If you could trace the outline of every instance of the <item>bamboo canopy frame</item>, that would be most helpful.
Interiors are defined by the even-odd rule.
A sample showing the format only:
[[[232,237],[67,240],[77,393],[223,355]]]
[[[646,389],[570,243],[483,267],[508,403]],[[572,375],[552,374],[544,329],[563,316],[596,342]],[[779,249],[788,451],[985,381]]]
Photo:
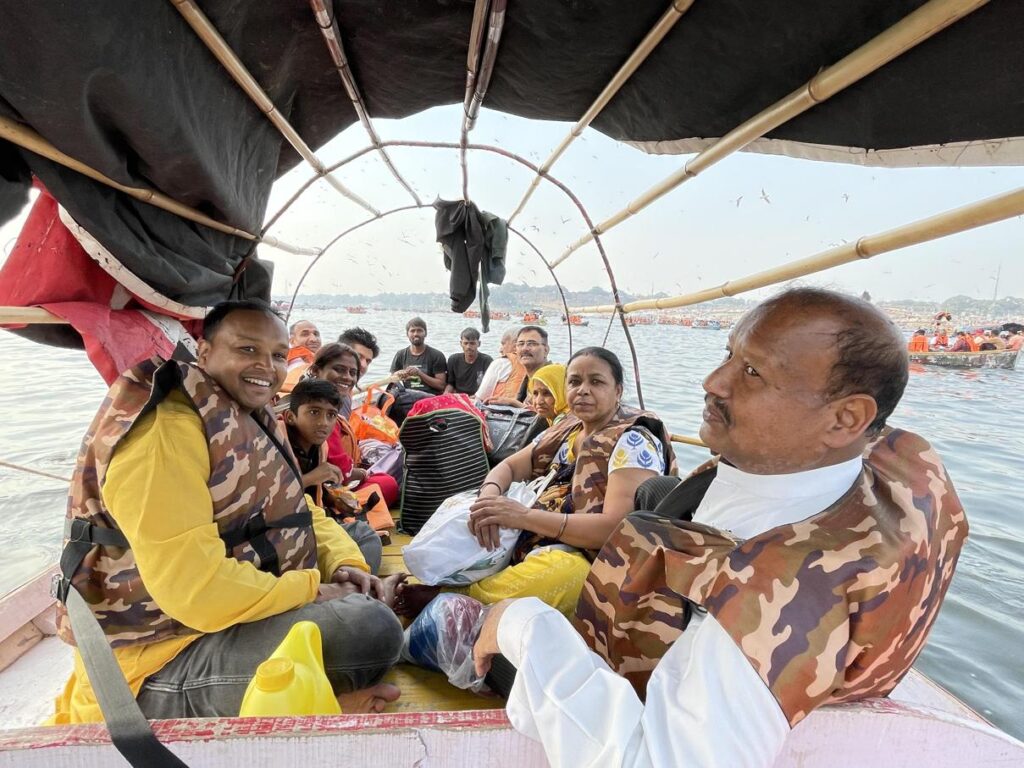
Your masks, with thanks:
[[[417,204],[422,202],[416,192],[396,168],[386,150],[383,146],[370,117],[362,95],[342,46],[340,30],[335,17],[323,0],[310,0],[310,4],[336,69],[358,117],[371,142],[378,152],[382,161],[393,176],[409,193]]]
[[[324,164],[279,111],[262,88],[205,15],[192,0],[169,0],[205,45],[254,103],[266,116],[301,157],[340,194],[375,215],[379,214],[378,210],[329,173]]]
[[[379,221],[392,215],[413,210],[430,208],[433,206],[422,203],[404,206],[383,212],[378,216],[364,220],[343,231],[327,242],[303,272],[297,284],[292,296],[289,309],[285,316],[285,321],[289,322],[291,315],[291,308],[294,304],[302,285],[320,258],[332,247],[349,235],[370,224]],[[549,263],[540,250],[524,233],[510,226],[509,231],[519,237],[537,256],[550,272],[561,297],[562,303],[568,317],[569,312],[564,290]],[[573,349],[573,340],[571,324],[567,324],[570,356]],[[3,322],[3,308],[0,308],[0,322]]]
[[[460,164],[462,175],[464,201],[469,202],[467,149],[469,133],[474,127],[492,77],[505,19],[507,0],[476,0],[467,61],[467,81],[464,102],[464,112],[460,134]],[[486,19],[486,35],[483,34]]]
[[[1015,217],[1024,214],[1024,188],[1017,189],[876,234],[862,237],[857,240],[775,268],[728,281],[719,286],[692,293],[666,298],[634,301],[622,306],[606,305],[575,308],[576,313],[630,312],[678,308],[732,296],[830,269],[843,264],[868,259],[881,254],[937,239]]]
[[[508,219],[509,224],[520,214],[538,187],[543,176],[550,171],[552,167],[573,142],[579,137],[661,42],[676,23],[690,8],[696,0],[673,0],[667,10],[624,63],[580,119],[540,166],[519,204]]]
[[[375,216],[337,235],[323,249],[290,247],[274,238],[257,236],[215,221],[155,191],[125,187],[58,151],[29,129],[0,118],[0,136],[139,199],[211,228],[277,247],[314,256],[298,286],[323,254],[336,242],[353,231],[391,213],[426,207],[421,202],[382,213],[345,188],[331,173],[369,151],[383,152],[386,146],[434,147],[459,150],[463,173],[463,193],[468,201],[468,178],[466,154],[469,149],[495,152],[529,167],[536,177],[513,217],[519,212],[543,177],[567,194],[585,219],[589,232],[551,263],[527,240],[554,276],[554,268],[585,243],[596,242],[612,287],[615,303],[575,311],[616,313],[620,318],[633,359],[638,398],[643,407],[637,356],[624,314],[641,309],[684,306],[728,296],[1015,216],[1024,212],[1024,188],[876,235],[804,260],[728,282],[718,288],[669,299],[641,301],[623,305],[600,235],[700,172],[820,102],[827,99],[988,2],[984,0],[932,0],[809,81],[804,86],[737,127],[692,159],[680,170],[651,189],[608,220],[595,225],[577,196],[564,184],[551,177],[548,169],[592,120],[692,4],[692,0],[675,1],[566,138],[540,167],[504,149],[468,143],[468,133],[473,127],[492,75],[508,0],[477,0],[467,63],[467,86],[460,143],[376,141],[372,145],[327,168],[302,140],[192,0],[170,0],[240,86],[316,173],[263,228],[263,235],[318,178],[325,178],[331,185]],[[0,308],[0,323],[16,324],[64,322],[40,308]],[[673,435],[674,440],[702,446],[700,440]],[[358,95],[354,79],[349,83],[343,72],[339,69],[344,84]],[[360,96],[356,113],[370,121]],[[310,0],[315,12],[323,3]],[[340,36],[334,35],[341,57]]]
[[[605,233],[708,168],[788,121],[833,96],[987,3],[990,0],[931,0],[836,63],[820,72],[795,91],[751,118],[690,159],[682,168],[646,191],[619,211],[595,226],[569,246],[551,265],[557,267],[582,246],[592,241],[596,235]]]
[[[5,117],[0,116],[0,138],[59,164],[144,203],[149,204],[185,219],[224,233],[269,246],[297,255],[316,255],[316,249],[301,247],[284,242],[274,237],[260,237],[241,229],[218,221],[157,191],[141,187],[131,187],[118,182],[59,150],[36,132]]]

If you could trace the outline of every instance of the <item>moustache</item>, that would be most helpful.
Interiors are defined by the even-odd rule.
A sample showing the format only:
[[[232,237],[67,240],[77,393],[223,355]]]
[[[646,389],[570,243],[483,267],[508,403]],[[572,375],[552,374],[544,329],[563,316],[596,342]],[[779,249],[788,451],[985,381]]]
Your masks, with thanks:
[[[713,411],[717,412],[727,426],[732,426],[732,420],[728,405],[723,400],[710,396],[706,396],[705,401],[706,407]]]

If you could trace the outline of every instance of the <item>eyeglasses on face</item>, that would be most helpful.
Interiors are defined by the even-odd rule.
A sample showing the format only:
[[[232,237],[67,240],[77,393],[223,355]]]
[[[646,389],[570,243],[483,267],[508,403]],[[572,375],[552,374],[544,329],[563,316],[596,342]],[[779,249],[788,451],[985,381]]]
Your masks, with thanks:
[[[541,342],[531,340],[529,341],[516,341],[516,348],[527,348],[532,349],[537,348],[542,346]]]

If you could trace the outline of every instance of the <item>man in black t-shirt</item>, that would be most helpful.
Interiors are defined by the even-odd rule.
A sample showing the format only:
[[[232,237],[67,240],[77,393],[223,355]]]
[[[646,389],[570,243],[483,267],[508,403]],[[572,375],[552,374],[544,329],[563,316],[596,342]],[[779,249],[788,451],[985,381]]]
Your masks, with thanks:
[[[469,327],[462,331],[460,341],[463,352],[451,355],[447,360],[448,382],[445,392],[456,392],[471,395],[475,394],[488,367],[493,361],[489,355],[479,353],[480,335],[477,329]]]
[[[425,321],[419,317],[414,317],[407,323],[406,328],[410,346],[395,353],[390,369],[404,384],[407,389],[422,392],[431,395],[441,394],[445,389],[447,382],[447,366],[445,357],[442,352],[425,344],[427,332]]]

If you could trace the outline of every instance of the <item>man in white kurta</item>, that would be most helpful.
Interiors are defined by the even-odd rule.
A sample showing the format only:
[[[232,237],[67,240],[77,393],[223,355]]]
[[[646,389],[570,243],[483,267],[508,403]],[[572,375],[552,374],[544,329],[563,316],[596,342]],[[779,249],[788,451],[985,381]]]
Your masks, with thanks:
[[[906,360],[902,335],[871,305],[824,291],[804,289],[787,292],[757,307],[732,332],[724,361],[704,380],[705,400],[701,437],[721,458],[717,472],[691,519],[742,541],[819,514],[846,495],[862,475],[862,452],[898,402],[906,382]],[[491,656],[500,651],[518,670],[506,709],[514,728],[542,743],[552,766],[770,766],[784,744],[791,722],[745,652],[715,618],[699,608],[654,669],[642,703],[630,682],[616,674],[562,615],[531,598],[495,605],[485,623],[475,650],[478,671],[488,668]]]

